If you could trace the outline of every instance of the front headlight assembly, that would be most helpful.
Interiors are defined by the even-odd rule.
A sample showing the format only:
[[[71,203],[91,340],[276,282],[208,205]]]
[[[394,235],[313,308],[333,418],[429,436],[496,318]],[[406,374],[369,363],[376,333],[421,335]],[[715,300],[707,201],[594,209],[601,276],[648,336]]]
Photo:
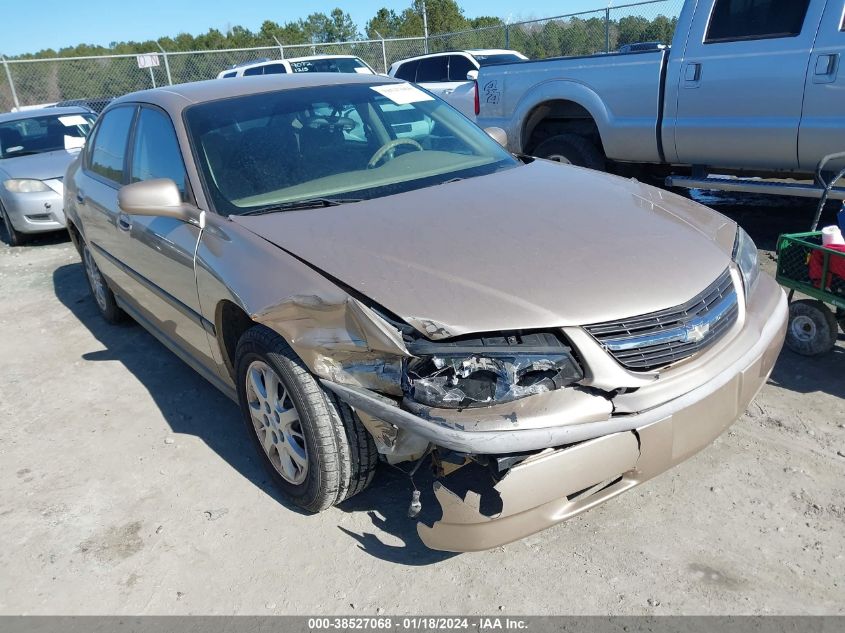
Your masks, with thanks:
[[[565,387],[583,379],[585,374],[569,350],[553,333],[513,335],[484,339],[474,339],[470,345],[460,342],[442,344],[422,342],[412,348],[415,357],[406,362],[404,382],[405,395],[421,404],[432,407],[457,409],[494,405]],[[549,345],[534,345],[538,338],[552,343]]]
[[[738,227],[737,234],[733,251],[733,260],[737,265],[742,276],[746,300],[749,297],[760,274],[758,259],[758,252],[754,242],[744,229]]]
[[[10,179],[5,181],[4,182],[4,186],[9,192],[16,193],[32,193],[49,191],[50,189],[46,184],[39,180],[31,179]]]

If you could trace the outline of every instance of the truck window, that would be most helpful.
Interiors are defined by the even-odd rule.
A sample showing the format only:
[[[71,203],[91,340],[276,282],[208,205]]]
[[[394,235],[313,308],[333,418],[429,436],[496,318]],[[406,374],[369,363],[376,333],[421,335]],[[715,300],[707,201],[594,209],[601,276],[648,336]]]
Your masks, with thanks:
[[[286,70],[284,64],[279,63],[264,65],[264,74],[286,74]]]
[[[248,68],[244,70],[243,75],[245,76],[264,75],[264,70],[262,66],[256,66],[254,67]]]
[[[808,8],[810,0],[716,0],[709,25],[705,43],[711,43],[742,40],[789,37],[793,37],[800,34]]]

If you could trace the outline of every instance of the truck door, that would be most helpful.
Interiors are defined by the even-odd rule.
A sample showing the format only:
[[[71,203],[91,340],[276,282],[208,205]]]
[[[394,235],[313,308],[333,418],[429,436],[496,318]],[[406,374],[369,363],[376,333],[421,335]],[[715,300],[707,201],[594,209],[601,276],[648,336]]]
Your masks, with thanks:
[[[678,77],[675,145],[679,161],[688,164],[761,169],[797,169],[797,146],[805,79],[814,41],[826,0],[711,0],[699,3],[693,17]]]
[[[845,151],[845,108],[842,101],[845,96],[845,69],[841,68],[845,52],[845,2],[841,0],[829,0],[819,29],[806,80],[804,105],[799,134],[799,159],[802,170],[814,170],[819,162],[825,155]],[[830,168],[845,166],[831,163]]]

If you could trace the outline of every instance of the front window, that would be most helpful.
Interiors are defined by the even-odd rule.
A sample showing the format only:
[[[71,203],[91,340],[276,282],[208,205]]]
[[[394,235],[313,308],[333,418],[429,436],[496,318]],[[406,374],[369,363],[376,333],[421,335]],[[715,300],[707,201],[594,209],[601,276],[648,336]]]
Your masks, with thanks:
[[[296,61],[290,61],[291,68],[294,73],[317,72],[372,74],[371,69],[361,60],[357,58],[325,58],[321,59],[316,59]]]
[[[294,89],[239,97],[196,105],[186,110],[186,121],[203,176],[218,213],[237,214],[283,203],[319,198],[371,199],[427,187],[458,178],[470,178],[513,167],[519,163],[485,133],[446,104],[411,84],[356,84]]]
[[[36,154],[61,150],[76,150],[83,146],[95,119],[94,115],[86,113],[78,114],[62,114],[24,118],[0,123],[0,159]]]

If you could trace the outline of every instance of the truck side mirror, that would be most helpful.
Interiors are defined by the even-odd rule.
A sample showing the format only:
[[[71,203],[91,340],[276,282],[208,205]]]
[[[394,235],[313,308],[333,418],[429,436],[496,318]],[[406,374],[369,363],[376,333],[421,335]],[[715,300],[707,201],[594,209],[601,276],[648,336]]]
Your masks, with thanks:
[[[472,81],[476,81],[478,77],[479,73],[478,70],[469,70],[467,74],[467,80]]]

